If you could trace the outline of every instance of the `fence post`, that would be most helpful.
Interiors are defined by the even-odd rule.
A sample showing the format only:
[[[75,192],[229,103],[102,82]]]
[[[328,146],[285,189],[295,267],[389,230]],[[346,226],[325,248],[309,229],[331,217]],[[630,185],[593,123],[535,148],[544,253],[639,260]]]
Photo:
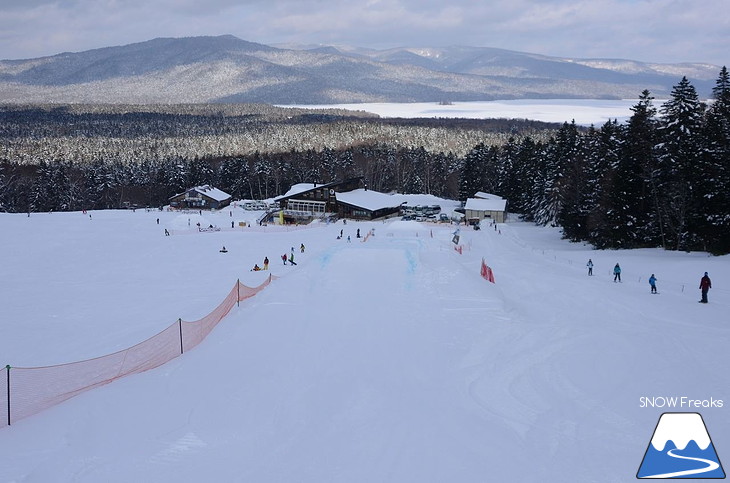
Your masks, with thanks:
[[[11,365],[6,365],[7,375],[7,410],[8,416],[7,421],[7,425],[11,425],[11,401],[10,374]]]
[[[180,343],[181,354],[185,353],[184,352],[183,339],[182,327],[181,318],[179,318],[178,321],[179,325]]]

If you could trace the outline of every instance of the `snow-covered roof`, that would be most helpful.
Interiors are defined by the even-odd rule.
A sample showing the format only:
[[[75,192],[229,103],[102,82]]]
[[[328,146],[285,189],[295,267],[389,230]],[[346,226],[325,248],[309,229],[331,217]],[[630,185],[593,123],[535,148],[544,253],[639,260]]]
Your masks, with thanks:
[[[497,197],[490,199],[471,198],[467,199],[465,206],[465,210],[482,211],[505,211],[506,207],[507,200]]]
[[[274,198],[275,203],[281,199],[293,196],[297,194],[305,192],[313,189],[318,187],[323,185],[322,184],[306,183],[300,183],[292,186],[284,195]]]
[[[209,185],[201,185],[191,188],[190,188],[181,193],[176,194],[170,197],[170,199],[176,198],[192,191],[202,194],[216,201],[222,201],[230,199],[231,195],[228,194],[219,189],[213,187]]]
[[[387,194],[375,191],[362,189],[357,189],[352,191],[340,193],[336,193],[336,197],[338,201],[373,211],[385,208],[391,208],[400,206],[405,200],[401,195],[393,194]]]
[[[197,186],[191,189],[192,190],[205,195],[206,196],[217,201],[223,201],[232,197],[228,194],[219,189],[216,188],[209,185],[200,185],[202,186]]]
[[[481,199],[504,199],[494,194],[479,191],[474,194],[474,198]]]

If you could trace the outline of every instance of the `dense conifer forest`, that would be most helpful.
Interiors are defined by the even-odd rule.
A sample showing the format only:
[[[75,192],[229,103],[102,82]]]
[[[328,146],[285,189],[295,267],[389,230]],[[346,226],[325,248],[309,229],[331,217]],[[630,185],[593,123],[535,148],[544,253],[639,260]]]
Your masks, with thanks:
[[[693,85],[684,77],[673,89],[669,99],[657,107],[649,90],[642,92],[627,123],[612,121],[586,129],[567,122],[560,126],[525,120],[380,119],[369,114],[330,110],[310,111],[259,105],[98,106],[0,106],[0,211],[34,212],[166,205],[169,197],[191,186],[210,183],[232,194],[235,199],[264,199],[283,194],[294,182],[325,182],[362,175],[371,189],[385,192],[422,193],[463,200],[480,190],[506,197],[509,210],[537,223],[561,226],[567,239],[589,242],[600,248],[662,247],[675,250],[706,250],[716,253],[730,253],[730,77],[725,67],[719,74],[710,102],[701,102]]]

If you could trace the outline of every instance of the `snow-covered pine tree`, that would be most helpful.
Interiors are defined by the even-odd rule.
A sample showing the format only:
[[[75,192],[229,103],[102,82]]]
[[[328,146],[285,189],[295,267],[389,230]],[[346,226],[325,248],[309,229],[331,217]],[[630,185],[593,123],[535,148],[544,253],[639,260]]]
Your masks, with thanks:
[[[516,177],[516,157],[519,150],[519,146],[514,137],[510,137],[505,145],[502,146],[498,151],[496,167],[497,173],[497,185],[494,193],[508,200],[517,199],[519,192],[518,180]]]
[[[618,248],[633,248],[657,244],[658,234],[653,229],[657,225],[649,222],[655,218],[655,205],[652,201],[649,181],[654,163],[653,152],[656,137],[655,118],[656,110],[652,104],[653,97],[645,89],[640,96],[638,103],[631,108],[633,113],[622,132],[622,141],[608,192],[607,220],[610,233],[608,237],[612,242],[607,246]]]
[[[515,187],[510,189],[514,197],[507,197],[509,204],[509,211],[515,213],[519,213],[523,215],[525,219],[530,220],[534,219],[531,209],[533,197],[535,192],[536,179],[536,175],[540,170],[538,166],[540,164],[544,147],[541,143],[537,143],[529,136],[522,139],[514,159],[513,167],[514,173],[512,177],[515,181]]]
[[[606,122],[599,131],[591,130],[586,137],[586,195],[585,200],[586,208],[589,212],[587,220],[588,230],[587,240],[599,247],[613,246],[613,234],[608,217],[610,209],[610,195],[620,151],[622,130],[615,120]]]
[[[574,121],[570,123],[564,123],[554,139],[549,143],[545,152],[544,163],[544,186],[542,192],[538,196],[534,210],[536,223],[543,224],[560,225],[567,215],[563,210],[564,198],[570,190],[578,188],[572,184],[577,180],[576,176],[570,176],[574,173],[568,173],[569,166],[580,159],[580,142],[577,127]],[[561,221],[561,211],[564,215]]]
[[[471,149],[467,154],[464,159],[459,180],[459,187],[458,196],[459,200],[463,201],[473,196],[476,192],[481,191],[484,183],[484,169],[487,157],[488,147],[481,143]]]
[[[696,217],[699,212],[698,202],[702,196],[702,191],[700,186],[703,182],[700,168],[702,144],[701,139],[703,123],[704,106],[699,100],[696,90],[685,76],[673,89],[670,99],[662,105],[657,150],[658,171],[657,182],[660,209],[665,213],[662,218],[665,229],[665,235],[671,244],[667,248],[681,249],[702,248],[697,234],[698,224],[703,222]]]
[[[726,67],[722,67],[712,92],[714,100],[710,105],[706,115],[704,139],[705,143],[702,166],[705,170],[702,174],[707,182],[704,194],[704,202],[706,225],[702,231],[703,237],[707,243],[707,250],[719,253],[730,253],[730,75]]]
[[[558,222],[563,228],[564,237],[574,241],[585,240],[588,235],[588,218],[591,208],[588,203],[588,173],[587,169],[588,147],[585,141],[586,137],[578,132],[574,122],[566,132],[566,137],[559,135],[559,145],[561,145],[563,175],[559,182],[561,194],[561,205],[558,214]]]

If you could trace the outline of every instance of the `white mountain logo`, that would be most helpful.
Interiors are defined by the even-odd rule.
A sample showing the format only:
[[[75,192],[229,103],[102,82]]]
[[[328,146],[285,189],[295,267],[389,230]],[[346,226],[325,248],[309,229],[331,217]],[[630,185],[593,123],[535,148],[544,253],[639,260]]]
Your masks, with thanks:
[[[642,479],[694,478],[701,479],[722,479],[726,476],[703,420],[699,413],[663,413],[660,417],[637,474],[637,478]]]

